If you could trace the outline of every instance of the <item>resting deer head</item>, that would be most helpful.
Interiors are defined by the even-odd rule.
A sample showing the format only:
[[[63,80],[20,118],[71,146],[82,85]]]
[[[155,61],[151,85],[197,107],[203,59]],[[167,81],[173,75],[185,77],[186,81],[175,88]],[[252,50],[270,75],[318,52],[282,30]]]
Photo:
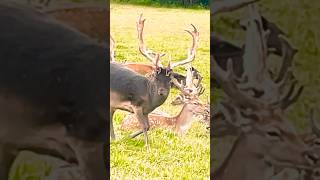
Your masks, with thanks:
[[[303,88],[301,87],[294,93],[296,82],[291,75],[292,85],[288,91],[284,91],[284,88],[290,78],[283,78],[279,83],[272,79],[269,73],[266,62],[267,55],[266,44],[266,34],[261,27],[261,17],[256,9],[255,5],[248,5],[250,18],[247,26],[246,47],[244,57],[244,72],[241,77],[237,77],[233,70],[232,60],[228,60],[227,71],[220,68],[215,60],[211,61],[213,63],[213,74],[228,97],[219,104],[216,116],[225,121],[225,125],[231,127],[236,130],[233,135],[239,135],[227,159],[218,171],[214,174],[217,179],[234,179],[237,174],[238,179],[257,179],[272,175],[270,167],[275,166],[292,167],[296,168],[309,169],[317,163],[318,157],[311,148],[306,145],[297,134],[293,126],[284,116],[283,111],[290,105],[295,102],[301,93]],[[288,76],[291,72],[286,71],[284,76]],[[245,165],[243,165],[243,161],[251,161]],[[284,65],[288,59],[284,59]],[[213,122],[218,119],[212,119]]]

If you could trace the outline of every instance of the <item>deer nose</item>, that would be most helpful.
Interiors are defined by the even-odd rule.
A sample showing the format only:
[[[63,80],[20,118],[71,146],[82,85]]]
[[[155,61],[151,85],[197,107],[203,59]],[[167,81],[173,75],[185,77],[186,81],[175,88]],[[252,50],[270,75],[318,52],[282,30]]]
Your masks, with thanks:
[[[304,154],[305,159],[307,160],[310,165],[314,165],[317,164],[318,160],[319,160],[319,156],[312,151],[306,151]]]
[[[163,88],[159,88],[158,91],[158,95],[162,96],[167,94],[167,89]]]
[[[316,168],[318,169],[313,170],[313,177],[319,178],[320,176],[320,168]]]

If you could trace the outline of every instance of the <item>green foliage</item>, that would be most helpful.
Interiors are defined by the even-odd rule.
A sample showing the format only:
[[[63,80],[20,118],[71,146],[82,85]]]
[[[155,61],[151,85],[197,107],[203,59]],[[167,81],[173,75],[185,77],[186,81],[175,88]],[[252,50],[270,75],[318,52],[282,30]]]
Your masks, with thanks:
[[[209,6],[209,1],[207,0],[111,0],[111,2],[119,3],[132,4],[140,5],[155,6],[176,7],[203,8],[208,8]]]

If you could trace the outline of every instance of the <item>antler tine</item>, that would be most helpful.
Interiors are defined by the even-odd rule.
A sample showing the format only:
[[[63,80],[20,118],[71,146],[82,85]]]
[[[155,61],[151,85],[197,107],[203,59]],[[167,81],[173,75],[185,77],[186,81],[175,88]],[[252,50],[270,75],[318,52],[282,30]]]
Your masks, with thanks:
[[[246,6],[252,3],[259,1],[260,0],[230,0],[226,1],[214,1],[211,6],[211,15],[213,16],[219,13],[228,12],[236,10]]]
[[[244,61],[243,63],[244,71],[243,76],[247,77],[249,82],[253,84],[254,83],[259,83],[267,78],[267,70],[266,63],[267,53],[265,32],[262,27],[261,17],[259,13],[255,4],[249,4],[249,20],[247,25],[246,36],[245,49],[243,57]]]
[[[201,84],[197,89],[197,95],[199,96],[203,94],[205,90],[205,89]]]
[[[185,68],[187,69],[186,78],[186,87],[192,89],[193,87],[193,77],[192,73],[193,75],[192,68],[190,65],[189,67]]]
[[[115,42],[111,35],[110,36],[110,58],[111,62],[115,62],[115,49],[114,51],[116,44],[115,46]]]
[[[187,92],[183,84],[184,83],[179,83],[177,79],[173,77],[172,76],[171,81],[179,90],[180,90],[182,94],[186,96],[189,95],[189,92]]]
[[[291,92],[291,96],[286,99],[282,102],[282,106],[281,107],[282,109],[286,109],[292,104],[297,101],[300,96],[302,93],[304,89],[304,86],[300,86],[297,92],[296,91],[296,95],[295,93],[293,96]]]
[[[224,91],[234,102],[236,104],[239,106],[242,106],[254,109],[258,109],[265,105],[265,104],[250,96],[249,96],[238,88],[234,80],[235,75],[233,71],[233,67],[232,60],[230,59],[228,60],[227,65],[227,71],[224,71],[218,64],[212,56],[211,64],[212,62],[213,64],[213,74],[216,78],[221,87]]]
[[[138,35],[139,45],[139,49],[140,53],[153,63],[153,64],[157,66],[158,65],[156,61],[157,59],[154,57],[159,53],[154,53],[154,52],[148,49],[147,48],[144,42],[143,35],[144,23],[146,20],[147,19],[142,19],[143,14],[141,13],[136,23],[137,27]],[[159,52],[160,56],[164,56],[166,54],[160,54]]]
[[[190,25],[193,27],[193,31],[185,30],[187,32],[192,36],[192,44],[190,48],[188,50],[188,57],[184,60],[174,63],[173,63],[171,67],[174,68],[174,67],[182,65],[187,64],[193,61],[195,57],[196,51],[197,45],[198,47],[199,37],[199,32],[196,27],[192,24]]]
[[[195,89],[196,87],[197,96],[199,96],[203,94],[205,90],[205,89],[202,85],[201,83],[203,78],[199,73],[199,77],[198,80],[196,84],[194,84]]]
[[[277,83],[285,79],[286,75],[287,74],[289,69],[292,65],[292,64],[294,57],[294,56],[297,52],[297,50],[292,48],[288,42],[280,36],[279,37],[279,38],[281,42],[282,46],[282,50],[283,62],[277,78],[275,81]]]
[[[197,74],[198,76],[197,75],[198,79],[197,84],[195,84],[196,87],[200,86],[203,78],[200,74]],[[193,72],[195,72],[194,70]]]

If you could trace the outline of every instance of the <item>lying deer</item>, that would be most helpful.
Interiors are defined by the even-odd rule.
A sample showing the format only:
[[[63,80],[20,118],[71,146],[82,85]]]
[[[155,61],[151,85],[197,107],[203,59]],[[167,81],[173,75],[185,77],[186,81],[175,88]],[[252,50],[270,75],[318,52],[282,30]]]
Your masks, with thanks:
[[[213,75],[217,80],[226,95],[226,99],[220,102],[220,107],[219,112],[224,120],[230,125],[234,126],[239,134],[229,154],[223,163],[215,172],[211,171],[212,179],[227,180],[231,180],[235,179],[244,180],[254,180],[258,179],[265,180],[273,176],[274,167],[278,166],[308,170],[312,169],[314,165],[318,162],[318,157],[313,149],[304,143],[295,130],[292,125],[284,116],[284,110],[297,100],[302,90],[300,87],[296,93],[293,92],[296,82],[293,82],[289,91],[282,91],[288,79],[282,77],[283,81],[277,82],[270,77],[266,62],[267,54],[265,34],[262,27],[261,17],[258,13],[255,4],[248,5],[250,17],[247,26],[246,45],[243,57],[243,61],[244,72],[241,77],[237,77],[233,70],[233,61],[229,58],[226,70],[220,68],[212,54]],[[286,71],[283,76],[287,76],[288,72]]]
[[[273,180],[289,180],[288,176],[291,175],[292,178],[290,180],[294,178],[298,180],[319,180],[320,178],[320,164],[319,162],[311,169],[302,171],[298,169],[292,168],[288,168],[284,169],[280,167],[277,174],[276,173],[272,179]],[[306,144],[314,150],[316,154],[320,157],[320,129],[317,123],[316,124],[316,120],[313,108],[310,112],[310,116],[309,121],[310,121],[311,133],[309,133],[301,134],[300,137],[305,143]]]
[[[133,71],[121,64],[115,63],[110,63],[110,127],[111,139],[115,138],[113,127],[112,119],[114,112],[118,109],[134,113],[135,117],[139,120],[140,126],[142,130],[132,134],[131,137],[135,137],[144,132],[144,140],[146,145],[148,145],[148,139],[147,132],[149,128],[148,114],[156,108],[164,103],[169,94],[171,81],[173,80],[172,73],[173,68],[182,65],[187,64],[194,60],[195,54],[195,50],[197,46],[197,40],[200,33],[195,29],[189,33],[193,36],[193,42],[192,46],[188,51],[188,57],[184,60],[174,63],[169,62],[168,67],[162,67],[160,61],[161,53],[154,53],[147,49],[143,41],[143,29],[145,20],[142,20],[142,14],[138,19],[137,24],[140,52],[150,60],[155,65],[156,69],[147,77],[143,76],[138,73]]]
[[[183,106],[179,114],[173,117],[172,117],[157,113],[150,113],[148,116],[149,120],[150,128],[162,127],[173,130],[174,133],[178,135],[184,135],[191,126],[192,121],[195,116],[205,116],[206,113],[208,113],[208,107],[199,101],[199,96],[201,92],[198,88],[186,89],[182,84],[178,83],[175,79],[174,82],[180,89],[185,97],[183,100]],[[134,129],[138,129],[140,124],[133,114],[131,114],[126,116],[122,122],[121,127],[123,129],[130,130]],[[193,73],[187,73],[190,75]],[[187,70],[190,71],[192,70]]]

